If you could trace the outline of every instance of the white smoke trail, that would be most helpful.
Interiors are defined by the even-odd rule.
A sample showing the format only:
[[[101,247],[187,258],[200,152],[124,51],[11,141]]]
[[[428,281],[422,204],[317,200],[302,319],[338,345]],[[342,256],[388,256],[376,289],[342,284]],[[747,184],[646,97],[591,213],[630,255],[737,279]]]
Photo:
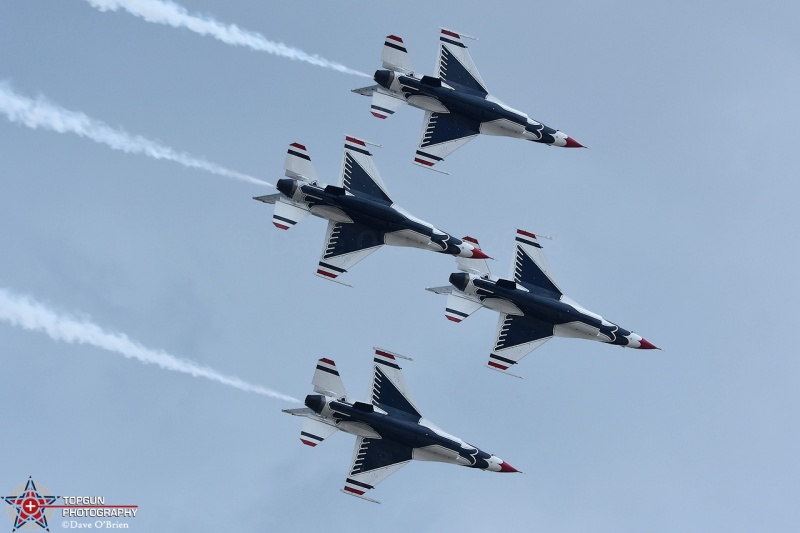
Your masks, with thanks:
[[[197,158],[137,135],[131,135],[124,131],[115,129],[100,121],[95,120],[82,113],[65,109],[39,96],[35,100],[16,93],[7,82],[0,81],[0,111],[12,122],[24,125],[33,129],[42,128],[61,133],[70,132],[127,153],[142,154],[153,158],[173,161],[187,167],[204,170],[215,174],[264,186],[273,185],[251,176],[230,170],[201,158]]]
[[[246,382],[237,377],[222,374],[208,367],[172,355],[161,350],[152,350],[128,338],[125,334],[107,331],[87,320],[58,314],[27,296],[14,294],[0,287],[0,321],[28,330],[43,332],[54,340],[74,344],[88,344],[148,364],[155,364],[164,369],[185,373],[197,377],[202,377],[246,392],[250,392],[294,403],[301,403],[298,399],[264,387]]]
[[[191,14],[182,6],[168,0],[86,0],[94,7],[102,11],[115,11],[122,9],[149,22],[168,25],[178,28],[183,27],[202,35],[209,35],[227,44],[247,47],[257,51],[261,51],[295,60],[303,61],[315,65],[354,75],[371,78],[369,74],[349,68],[341,64],[327,60],[317,55],[311,55],[298,49],[284,44],[271,41],[259,33],[244,30],[233,24],[224,24],[208,16],[199,16]]]

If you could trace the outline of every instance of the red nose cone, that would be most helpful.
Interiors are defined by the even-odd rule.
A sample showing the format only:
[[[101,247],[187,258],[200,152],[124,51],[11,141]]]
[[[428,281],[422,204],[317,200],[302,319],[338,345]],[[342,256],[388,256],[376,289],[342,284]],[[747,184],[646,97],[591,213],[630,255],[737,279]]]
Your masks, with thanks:
[[[477,248],[473,248],[471,258],[478,259],[491,259],[490,257]]]
[[[576,141],[572,138],[568,136],[566,138],[566,143],[565,147],[585,147]]]
[[[645,339],[641,339],[639,342],[640,344],[639,349],[658,349],[658,348]]]
[[[503,461],[500,466],[500,472],[507,472],[511,473],[515,472],[519,472],[519,471],[507,463],[508,462]]]

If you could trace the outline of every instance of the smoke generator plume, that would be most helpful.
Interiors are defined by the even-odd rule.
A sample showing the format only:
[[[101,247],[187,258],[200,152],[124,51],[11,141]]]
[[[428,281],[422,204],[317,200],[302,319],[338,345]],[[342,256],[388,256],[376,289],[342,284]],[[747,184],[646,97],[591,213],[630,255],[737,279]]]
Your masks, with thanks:
[[[227,44],[247,47],[257,51],[262,51],[275,55],[301,61],[353,75],[370,78],[372,77],[368,74],[325,59],[317,55],[311,55],[298,49],[284,44],[271,41],[259,33],[244,30],[233,24],[226,25],[208,16],[199,16],[191,14],[182,6],[168,0],[86,0],[94,7],[102,11],[115,11],[122,9],[149,22],[163,24],[178,28],[182,27],[201,35],[209,35]]]
[[[82,113],[65,109],[40,96],[35,100],[18,94],[5,82],[0,82],[0,111],[12,122],[24,125],[33,129],[41,128],[61,133],[70,132],[127,153],[142,154],[152,158],[170,160],[190,168],[200,169],[222,176],[264,186],[273,185],[251,176],[230,170],[201,158],[197,158],[137,135],[131,135],[124,131],[115,129],[100,121],[95,120]]]
[[[152,350],[128,338],[125,334],[107,331],[86,319],[81,319],[57,313],[27,296],[14,294],[4,288],[0,288],[0,321],[26,330],[43,332],[54,340],[74,344],[86,344],[100,348],[146,364],[154,364],[164,369],[180,372],[196,377],[202,377],[246,392],[250,392],[294,403],[300,403],[300,400],[265,387],[246,382],[237,377],[226,375],[186,359],[180,358],[160,350]]]

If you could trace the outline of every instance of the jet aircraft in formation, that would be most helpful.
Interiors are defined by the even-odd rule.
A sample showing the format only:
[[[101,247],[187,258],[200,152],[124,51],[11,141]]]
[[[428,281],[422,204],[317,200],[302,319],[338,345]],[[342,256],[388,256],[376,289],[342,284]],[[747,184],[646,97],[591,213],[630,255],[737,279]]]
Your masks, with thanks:
[[[423,417],[409,394],[405,379],[397,360],[404,357],[386,350],[375,348],[372,385],[369,403],[352,400],[348,396],[334,361],[324,358],[318,361],[312,382],[316,394],[305,397],[305,408],[282,410],[288,414],[305,417],[300,436],[301,443],[314,447],[338,429],[357,436],[351,467],[342,491],[348,494],[376,502],[364,495],[390,475],[412,460],[443,462],[495,472],[519,472],[495,455],[486,452],[444,431]]]
[[[489,258],[467,237],[461,240],[412,215],[394,203],[389,195],[364,141],[346,135],[341,176],[338,186],[320,184],[305,146],[293,142],[289,147],[285,162],[286,179],[278,179],[277,188],[281,193],[257,197],[253,199],[276,205],[272,221],[276,227],[287,230],[310,214],[329,220],[325,242],[316,273],[320,277],[333,280],[383,245],[408,246],[468,258]]]
[[[451,274],[449,278],[451,285],[426,289],[432,292],[447,295],[445,315],[451,321],[460,322],[482,307],[500,312],[494,348],[490,354],[488,364],[489,368],[508,373],[509,368],[554,336],[582,338],[636,349],[656,349],[654,345],[635,333],[622,328],[580,305],[565,295],[554,280],[538,239],[534,233],[518,229],[516,233],[516,253],[507,279],[491,276],[486,260],[457,260],[460,272]]]
[[[355,89],[355,93],[372,97],[371,113],[384,120],[405,103],[425,110],[422,138],[413,160],[416,164],[430,168],[480,134],[514,137],[560,147],[582,147],[582,145],[567,135],[531,118],[525,113],[509,106],[490,94],[471,58],[463,39],[470,37],[445,29],[441,29],[438,62],[438,76],[416,76],[402,38],[392,35],[386,37],[381,56],[383,70],[377,70],[374,76],[377,85]]]

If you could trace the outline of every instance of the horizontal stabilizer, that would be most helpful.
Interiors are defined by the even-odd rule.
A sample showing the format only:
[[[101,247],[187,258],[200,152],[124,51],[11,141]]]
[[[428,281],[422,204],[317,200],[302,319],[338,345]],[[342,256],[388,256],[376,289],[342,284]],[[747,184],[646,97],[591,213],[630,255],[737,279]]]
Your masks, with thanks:
[[[406,101],[398,98],[376,88],[372,95],[371,112],[376,118],[384,119],[395,113],[396,110],[406,103]]]
[[[456,323],[460,322],[482,307],[481,302],[467,298],[464,294],[454,289],[450,294],[448,294],[445,313],[447,319]]]
[[[316,419],[308,417],[304,419],[302,429],[300,439],[303,444],[313,447],[320,443],[335,432],[338,431],[336,427],[322,422]]]
[[[326,358],[321,358],[318,361],[312,381],[314,392],[339,399],[346,397],[346,391],[334,361]]]
[[[384,68],[405,73],[413,73],[413,68],[410,58],[403,42],[402,38],[394,35],[388,35],[385,40],[381,56],[382,65]]]
[[[305,146],[298,143],[291,143],[287,151],[287,155],[285,161],[285,175],[289,178],[310,181],[317,181],[317,175]]]
[[[278,199],[275,203],[275,210],[273,216],[273,224],[280,229],[287,230],[293,227],[299,222],[306,218],[310,213],[309,211],[296,205],[287,202],[282,199]]]

